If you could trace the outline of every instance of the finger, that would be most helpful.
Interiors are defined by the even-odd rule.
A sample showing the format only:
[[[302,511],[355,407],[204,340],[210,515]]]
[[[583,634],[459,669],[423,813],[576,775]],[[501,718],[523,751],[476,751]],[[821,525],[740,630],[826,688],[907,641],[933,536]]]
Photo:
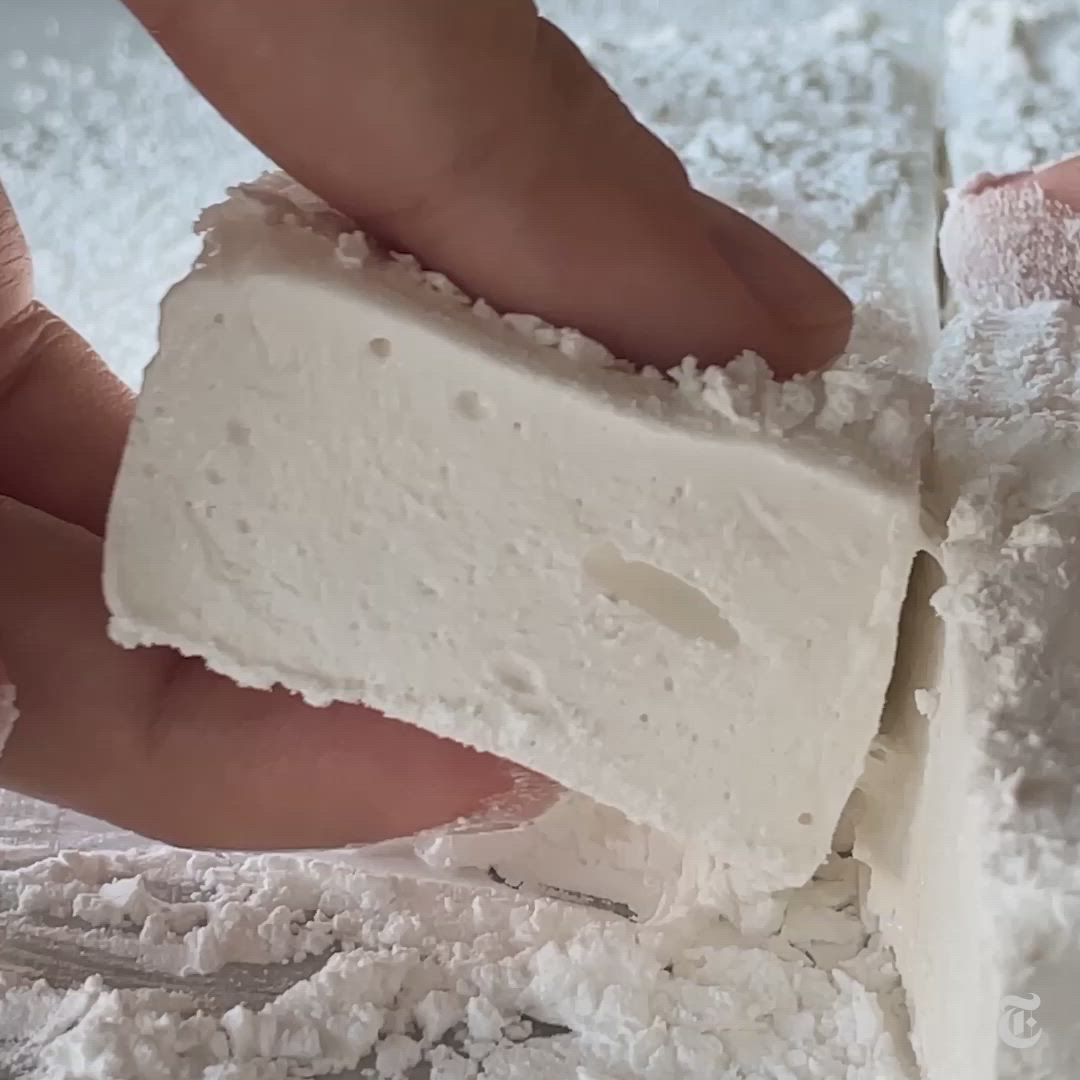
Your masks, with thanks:
[[[109,642],[100,585],[101,542],[83,530],[10,500],[0,500],[0,653],[17,692],[19,717],[0,761],[0,784],[110,821],[148,835],[187,846],[244,848],[333,846],[405,835],[471,814],[514,789],[519,773],[509,764],[357,706],[307,707],[289,693],[244,690],[165,649],[124,650]],[[550,798],[551,788],[519,788],[517,809],[524,815]]]
[[[1037,185],[1047,197],[1075,211],[1080,211],[1080,156],[1072,156],[1035,169],[1028,169],[1000,175],[985,172],[977,174],[959,189],[958,196],[975,196],[997,189],[1017,189]]]
[[[0,495],[7,495],[97,533],[103,532],[108,502],[132,412],[132,395],[109,371],[81,337],[42,306],[31,302],[32,289],[30,259],[12,208],[0,188]]]
[[[30,305],[32,297],[32,279],[29,253],[21,229],[8,199],[0,185],[0,326],[6,325]]]
[[[551,785],[522,785],[523,773],[506,763],[357,707],[311,710],[287,693],[246,691],[167,650],[125,651],[109,643],[100,585],[101,530],[130,415],[131,397],[77,334],[41,306],[31,303],[29,260],[13,212],[0,191],[0,474],[0,548],[0,681],[17,686],[19,719],[0,759],[0,784],[158,837],[189,845],[242,847],[321,846],[399,836],[474,813],[494,796],[515,792],[510,811],[527,816],[551,797]]]
[[[291,0],[225,0],[196,6],[177,0],[128,0],[129,5],[199,88],[227,118],[297,179],[395,247],[404,248],[502,309],[533,311],[556,323],[578,326],[630,359],[667,366],[692,353],[707,362],[722,362],[751,347],[785,375],[822,365],[842,347],[850,330],[851,306],[837,288],[795,252],[762,233],[745,231],[730,249],[670,151],[638,124],[572,44],[525,0],[479,0],[469,3],[327,0],[301,8]]]
[[[738,269],[741,279],[755,296],[767,299],[770,309],[778,320],[784,320],[793,312],[804,313],[786,328],[793,334],[814,331],[822,355],[836,356],[845,348],[850,332],[850,320],[836,318],[836,308],[830,303],[836,289],[823,273],[794,253],[782,240],[741,212],[700,193],[697,198],[706,218],[712,224],[712,241]],[[843,310],[850,315],[850,306],[844,299]]]
[[[1074,156],[1035,171],[1035,181],[1043,190],[1047,197],[1067,207],[1073,211],[1080,213],[1080,156]]]

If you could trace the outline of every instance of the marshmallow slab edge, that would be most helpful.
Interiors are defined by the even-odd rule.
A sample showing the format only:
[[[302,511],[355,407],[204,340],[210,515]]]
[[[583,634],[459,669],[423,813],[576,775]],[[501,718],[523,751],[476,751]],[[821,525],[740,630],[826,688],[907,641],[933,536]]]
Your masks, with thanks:
[[[1048,1080],[1073,1074],[1080,1047],[1074,1004],[1080,970],[1080,825],[1075,794],[1080,784],[1080,669],[1075,611],[1080,600],[1080,475],[1075,467],[1080,418],[1074,384],[1080,309],[1051,301],[1012,311],[966,310],[948,324],[930,372],[938,395],[934,410],[937,480],[954,503],[939,567],[925,559],[909,599],[911,625],[901,629],[903,680],[893,685],[882,732],[868,758],[863,817],[856,830],[855,855],[871,867],[868,908],[880,917],[884,940],[894,949],[911,1006],[915,1049],[928,1080]]]
[[[877,358],[781,385],[751,356],[722,371],[685,365],[674,380],[628,372],[582,336],[472,305],[444,279],[375,250],[343,220],[284,178],[268,178],[208,213],[205,258],[164,301],[160,352],[148,371],[109,515],[105,577],[111,635],[123,645],[171,644],[245,685],[283,684],[315,703],[353,700],[537,770],[642,822],[716,850],[739,896],[803,883],[820,863],[875,732],[893,660],[897,618],[919,536],[917,488],[926,389]]]

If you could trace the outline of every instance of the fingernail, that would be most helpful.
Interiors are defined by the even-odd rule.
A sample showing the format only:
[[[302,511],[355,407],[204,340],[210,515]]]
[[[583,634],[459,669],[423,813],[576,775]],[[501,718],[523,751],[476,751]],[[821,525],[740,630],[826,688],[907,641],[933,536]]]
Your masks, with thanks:
[[[20,713],[15,704],[15,688],[10,679],[2,661],[0,661],[0,753],[1,755]]]
[[[1021,188],[1035,183],[1047,198],[1063,205],[1076,212],[1080,212],[1080,156],[1074,155],[1057,161],[1042,164],[1031,169],[998,175],[982,172],[973,177],[958,190],[957,196],[978,196],[990,191],[1011,188]]]
[[[1047,197],[1067,207],[1075,212],[1080,212],[1080,155],[1071,157],[1036,169],[1034,175],[1035,181]]]
[[[1012,308],[1043,300],[1080,301],[1080,261],[1074,237],[1075,214],[1080,213],[1080,157],[1073,157],[1038,169],[998,176],[980,174],[967,183],[952,200],[942,220],[938,250],[955,298],[962,304],[987,304]]]
[[[566,790],[561,785],[547,777],[507,762],[511,780],[506,790],[487,799],[475,811],[446,826],[451,832],[493,831],[516,828],[540,816],[556,802]]]
[[[748,290],[797,344],[796,355],[781,357],[765,356],[778,375],[785,376],[816,369],[842,353],[847,344],[852,329],[852,304],[844,292],[820,269],[767,229],[732,208],[702,196],[707,219],[711,222],[713,243]]]
[[[720,210],[714,216],[717,228],[717,239],[735,271],[750,290],[767,308],[793,326],[817,327],[850,320],[851,304],[845,294],[825,273],[771,232],[748,217],[726,206],[715,204]]]

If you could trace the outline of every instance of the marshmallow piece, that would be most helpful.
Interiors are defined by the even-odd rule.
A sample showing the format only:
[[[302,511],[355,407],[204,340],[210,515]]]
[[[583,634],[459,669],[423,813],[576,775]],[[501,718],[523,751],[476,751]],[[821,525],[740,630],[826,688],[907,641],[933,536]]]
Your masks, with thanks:
[[[1067,387],[1074,378],[1080,308],[1050,302],[1017,311],[962,311],[947,328],[930,374],[938,396],[934,416],[938,479],[955,499],[940,565],[925,556],[918,562],[901,629],[901,648],[881,734],[869,756],[855,854],[872,868],[868,906],[880,918],[884,940],[894,949],[912,1013],[913,1044],[927,1080],[1045,1080],[1072,1075],[1080,1053],[1080,1028],[1075,1021],[1075,988],[1080,980],[1080,835],[1075,793],[1080,785],[1080,656],[1075,614],[1080,596],[1080,474],[1075,465],[1080,427],[1080,395]]]
[[[951,193],[940,231],[941,261],[955,298],[964,305],[1017,307],[1041,300],[1061,299],[1080,303],[1080,214],[1072,206],[1048,193],[1038,173],[1026,172],[999,177],[981,173],[961,189]],[[1080,173],[1080,158],[1053,167],[1057,174],[1066,166]]]
[[[684,366],[673,379],[629,371],[581,336],[520,317],[501,319],[410,259],[384,255],[306,191],[271,177],[206,214],[206,256],[163,304],[160,353],[149,369],[111,507],[104,578],[114,639],[125,645],[169,644],[252,687],[282,683],[315,703],[354,701],[536,769],[640,822],[711,848],[740,896],[803,883],[822,860],[877,724],[893,659],[896,622],[919,533],[917,480],[926,398],[922,385],[895,372],[895,357],[855,358],[820,376],[777,385],[752,356],[723,371]]]

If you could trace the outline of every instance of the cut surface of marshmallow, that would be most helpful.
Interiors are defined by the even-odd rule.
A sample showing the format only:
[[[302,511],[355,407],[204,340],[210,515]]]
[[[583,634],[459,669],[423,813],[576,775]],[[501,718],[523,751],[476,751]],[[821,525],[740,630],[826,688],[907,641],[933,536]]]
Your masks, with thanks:
[[[1009,1077],[1052,1078],[1068,1076],[1080,1051],[1073,992],[1080,979],[1080,823],[1074,801],[1080,778],[1080,668],[1075,614],[1080,585],[1080,478],[1075,467],[1080,398],[1073,387],[1080,308],[1048,302],[1015,311],[973,310],[956,316],[947,328],[933,365],[936,474],[953,504],[940,566],[927,559],[915,576],[889,708],[861,785],[866,799],[854,853],[871,867],[869,903],[897,957],[912,1013],[914,1045],[927,1080],[986,1080]]]
[[[940,562],[921,560],[907,604],[895,677],[881,733],[868,759],[854,853],[872,869],[868,902],[896,956],[912,1016],[912,1040],[925,1080],[1053,1080],[1074,1075],[1080,1040],[1073,1002],[1080,977],[1080,826],[1074,800],[1080,777],[1080,674],[1075,613],[1080,575],[1080,386],[1080,308],[1068,302],[1075,265],[1073,210],[1044,198],[1031,167],[1076,152],[1080,131],[1074,108],[1080,22],[1075,4],[1054,0],[1014,3],[962,0],[952,12],[944,77],[947,146],[955,174],[978,178],[956,195],[943,223],[941,252],[960,311],[946,324],[932,364],[934,455],[925,495],[935,509],[949,516]],[[1059,172],[1049,189],[1061,195]]]
[[[926,400],[920,383],[897,374],[898,356],[856,332],[852,354],[822,375],[776,384],[759,358],[745,356],[723,371],[686,364],[671,377],[628,371],[582,335],[471,303],[442,277],[380,252],[309,194],[280,178],[268,178],[206,215],[207,254],[162,306],[161,351],[148,372],[110,513],[105,582],[113,637],[125,645],[169,644],[247,685],[284,684],[314,702],[359,701],[449,737],[520,762],[672,836],[708,846],[739,896],[804,882],[821,861],[876,727],[895,647],[897,615],[919,537],[917,477]]]

